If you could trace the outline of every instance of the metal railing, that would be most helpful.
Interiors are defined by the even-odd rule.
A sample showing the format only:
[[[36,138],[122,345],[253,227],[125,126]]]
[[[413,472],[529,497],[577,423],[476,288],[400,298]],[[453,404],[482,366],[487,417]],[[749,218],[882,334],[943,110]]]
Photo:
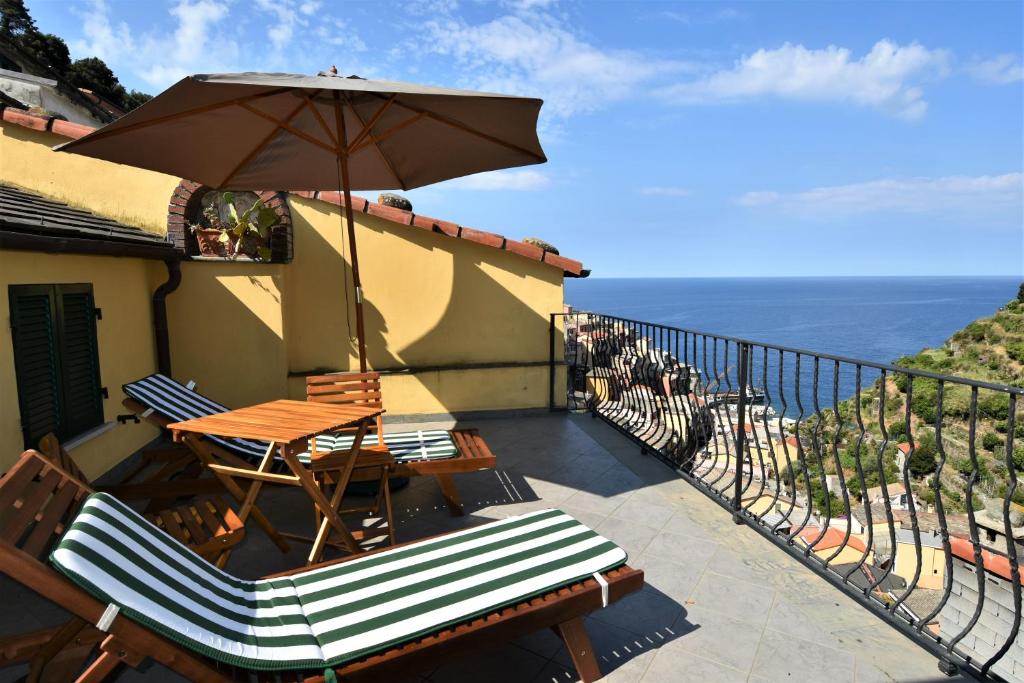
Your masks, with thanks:
[[[551,316],[551,402],[558,405],[556,340],[564,333],[567,408],[597,415],[662,460],[731,513],[736,523],[747,524],[936,655],[943,671],[1010,680],[1024,680],[1024,637],[1020,637],[1022,585],[1018,559],[1024,548],[1024,487],[1018,488],[1018,472],[1024,469],[1024,425],[1017,413],[1024,389],[581,311]]]

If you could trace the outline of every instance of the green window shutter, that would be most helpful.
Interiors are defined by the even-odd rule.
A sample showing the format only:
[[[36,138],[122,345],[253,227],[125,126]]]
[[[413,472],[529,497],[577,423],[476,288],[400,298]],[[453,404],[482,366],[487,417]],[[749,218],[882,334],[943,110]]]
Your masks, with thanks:
[[[35,448],[42,436],[51,431],[61,433],[63,424],[62,399],[59,374],[56,304],[53,287],[31,285],[9,287],[10,312],[16,376],[22,429],[26,448]]]
[[[14,285],[9,287],[10,314],[17,386],[25,448],[36,448],[40,438],[52,431],[62,440],[67,440],[103,423],[103,410],[96,335],[95,309],[91,284],[68,284],[64,285]]]
[[[61,382],[64,398],[64,438],[69,438],[101,424],[104,420],[97,346],[95,309],[91,285],[56,285],[58,318],[60,325],[60,352]]]

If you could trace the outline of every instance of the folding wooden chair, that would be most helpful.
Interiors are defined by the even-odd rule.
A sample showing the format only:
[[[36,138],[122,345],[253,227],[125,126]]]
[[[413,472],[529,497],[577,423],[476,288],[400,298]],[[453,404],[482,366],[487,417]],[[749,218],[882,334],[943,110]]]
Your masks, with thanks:
[[[395,458],[394,476],[433,476],[437,482],[451,513],[456,516],[464,514],[452,474],[496,468],[496,459],[477,430],[426,430],[384,433],[382,417],[378,417],[376,428],[365,435],[362,447],[365,452],[388,452]],[[380,374],[375,372],[360,373],[339,373],[307,377],[307,400],[326,403],[366,405],[383,409]],[[351,435],[338,434],[331,446],[340,449],[351,443]],[[353,480],[370,478],[357,470]]]
[[[623,550],[559,510],[544,510],[252,582],[239,581],[202,560],[108,494],[95,494],[29,450],[0,482],[0,572],[72,612],[76,621],[71,630],[99,647],[95,659],[80,658],[79,682],[102,681],[120,665],[140,667],[149,657],[194,682],[269,679],[321,682],[328,678],[385,680],[415,673],[455,656],[551,627],[564,640],[581,679],[592,682],[601,676],[582,618],[643,586],[643,572],[627,567]],[[63,651],[70,640],[64,631],[45,649]],[[42,559],[59,535],[48,564]],[[71,511],[84,499],[77,516]]]

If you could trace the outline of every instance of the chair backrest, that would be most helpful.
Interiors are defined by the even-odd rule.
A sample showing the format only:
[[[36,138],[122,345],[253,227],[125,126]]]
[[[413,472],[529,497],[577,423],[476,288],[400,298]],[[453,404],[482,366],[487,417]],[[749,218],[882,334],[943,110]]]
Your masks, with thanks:
[[[83,499],[93,492],[86,482],[56,465],[50,458],[34,450],[27,450],[0,481],[0,541],[8,550],[17,549],[38,560],[43,560],[77,512]]]
[[[337,404],[354,404],[383,409],[380,374],[376,372],[367,372],[363,373],[337,373],[307,377],[307,401]],[[377,416],[377,434],[383,434],[382,416]]]
[[[56,435],[52,431],[40,439],[38,447],[38,452],[45,457],[54,465],[58,468],[63,470],[82,482],[89,482],[89,480],[60,442]]]

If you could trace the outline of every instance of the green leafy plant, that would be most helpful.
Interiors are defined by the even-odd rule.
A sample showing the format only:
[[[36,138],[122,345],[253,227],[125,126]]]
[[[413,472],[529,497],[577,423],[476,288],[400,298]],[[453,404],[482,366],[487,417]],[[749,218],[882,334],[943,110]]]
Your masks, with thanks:
[[[258,198],[253,204],[246,209],[239,211],[234,193],[225,191],[221,196],[228,209],[230,217],[228,221],[222,220],[216,207],[212,205],[203,210],[203,222],[190,225],[193,232],[216,230],[220,233],[217,239],[223,246],[224,255],[230,258],[236,258],[241,254],[260,261],[270,261],[272,254],[269,244],[272,230],[281,221],[276,212],[265,204],[262,198]]]

